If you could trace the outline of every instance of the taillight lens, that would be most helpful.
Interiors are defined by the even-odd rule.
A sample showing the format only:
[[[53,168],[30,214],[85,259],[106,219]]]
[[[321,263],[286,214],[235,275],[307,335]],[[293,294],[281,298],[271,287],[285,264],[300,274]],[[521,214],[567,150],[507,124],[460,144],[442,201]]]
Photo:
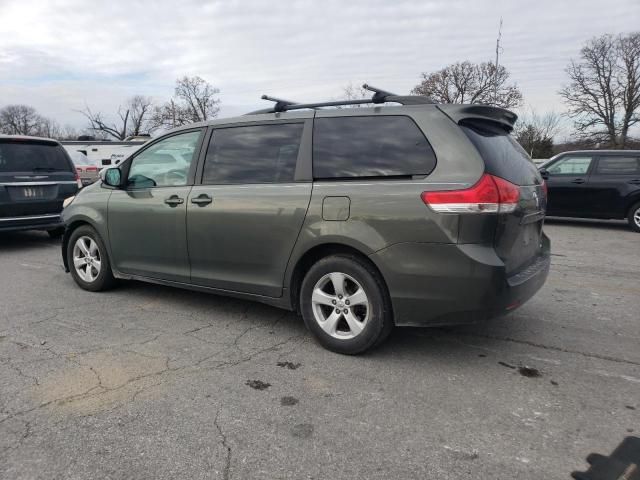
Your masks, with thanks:
[[[78,188],[82,188],[83,186],[82,182],[81,180],[77,169],[74,169],[74,178],[77,184]]]
[[[545,196],[545,198],[548,197],[548,188],[546,180],[543,180],[542,184],[542,188],[544,192]]]
[[[510,213],[516,209],[520,195],[519,187],[499,177],[484,174],[477,183],[468,189],[425,192],[421,195],[423,201],[436,212],[443,213]]]

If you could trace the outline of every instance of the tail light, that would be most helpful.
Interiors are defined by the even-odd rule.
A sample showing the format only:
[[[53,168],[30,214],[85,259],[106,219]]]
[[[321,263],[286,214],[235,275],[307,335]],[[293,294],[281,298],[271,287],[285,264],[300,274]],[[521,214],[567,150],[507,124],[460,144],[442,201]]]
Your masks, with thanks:
[[[436,212],[443,213],[510,213],[516,209],[520,196],[519,187],[499,177],[484,174],[477,183],[468,189],[425,192],[421,194],[422,201]]]
[[[543,180],[542,184],[542,188],[544,192],[545,196],[545,198],[548,197],[548,188],[546,180]]]
[[[78,168],[74,169],[74,178],[77,184],[78,188],[82,188],[83,186],[83,185],[78,172]]]

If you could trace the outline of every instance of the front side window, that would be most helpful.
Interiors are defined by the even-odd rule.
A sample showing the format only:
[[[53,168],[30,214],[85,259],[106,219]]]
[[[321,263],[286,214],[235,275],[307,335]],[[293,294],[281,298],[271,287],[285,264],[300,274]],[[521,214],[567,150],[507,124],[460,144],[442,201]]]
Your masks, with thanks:
[[[593,158],[589,156],[570,156],[559,160],[549,167],[548,171],[550,175],[586,175],[590,167]]]
[[[213,133],[207,152],[202,181],[203,184],[240,184],[263,183],[286,183],[294,181],[295,170],[304,124],[300,123],[285,124],[255,125],[216,129]]]
[[[366,177],[399,177],[429,174],[435,166],[435,155],[425,136],[411,119],[405,116],[350,116],[346,117],[317,118],[314,122],[313,155],[313,177],[319,179]]]
[[[187,184],[188,173],[192,162],[196,156],[196,151],[202,131],[194,131],[171,136],[152,145],[133,158],[128,177],[128,186],[134,188],[141,188],[175,186],[183,186]]]
[[[640,174],[640,158],[636,157],[614,156],[602,156],[599,160],[596,172],[600,174],[634,175]]]

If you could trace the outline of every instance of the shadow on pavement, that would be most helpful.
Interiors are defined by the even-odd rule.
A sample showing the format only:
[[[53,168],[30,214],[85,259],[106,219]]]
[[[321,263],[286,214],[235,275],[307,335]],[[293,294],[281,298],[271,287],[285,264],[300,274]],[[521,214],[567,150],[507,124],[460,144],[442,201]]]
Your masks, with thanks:
[[[61,240],[60,238],[52,239],[47,232],[32,230],[25,231],[18,231],[0,232],[0,251],[13,251],[35,249],[47,246],[56,245],[60,245]]]

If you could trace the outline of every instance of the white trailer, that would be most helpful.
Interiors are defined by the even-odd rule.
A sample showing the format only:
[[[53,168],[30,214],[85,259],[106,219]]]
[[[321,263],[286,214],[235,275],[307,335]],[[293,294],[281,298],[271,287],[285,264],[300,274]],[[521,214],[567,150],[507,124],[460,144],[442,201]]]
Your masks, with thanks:
[[[117,165],[128,157],[146,143],[144,139],[134,141],[62,141],[60,142],[73,158],[74,152],[79,152],[83,154],[87,157],[89,164],[100,168]]]

